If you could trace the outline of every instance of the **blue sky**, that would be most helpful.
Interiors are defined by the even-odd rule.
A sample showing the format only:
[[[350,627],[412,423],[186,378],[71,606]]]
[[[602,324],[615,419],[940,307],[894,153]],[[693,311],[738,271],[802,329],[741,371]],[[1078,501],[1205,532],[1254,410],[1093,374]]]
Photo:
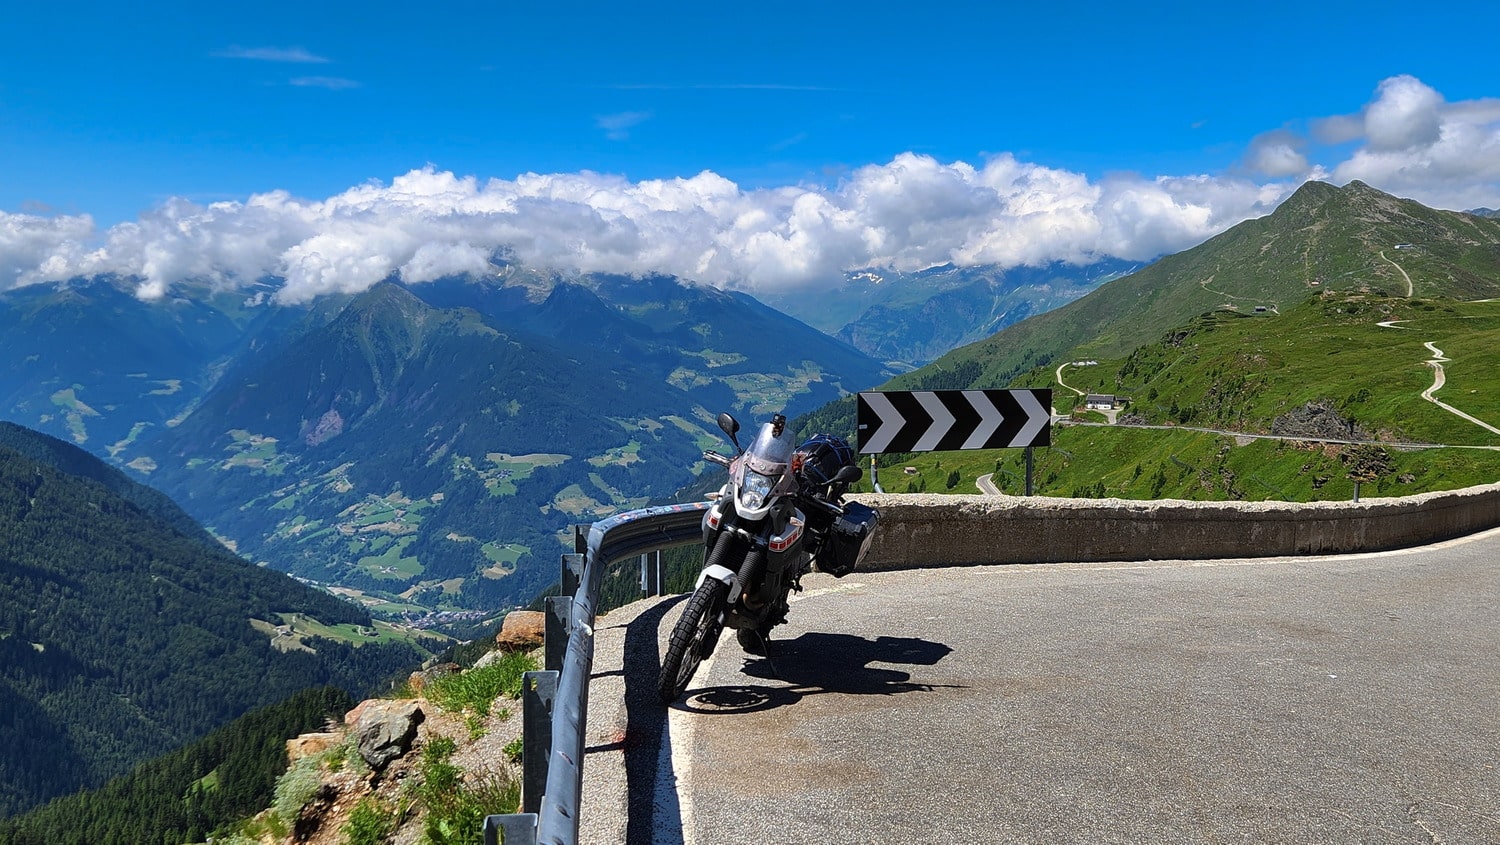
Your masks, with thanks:
[[[718,242],[659,268],[749,287],[801,280],[862,260],[900,265],[1001,255],[1018,262],[1176,247],[1268,209],[1304,178],[1364,178],[1379,187],[1446,207],[1500,206],[1494,51],[1500,4],[1489,0],[1425,6],[1381,3],[1129,4],[782,3],[482,4],[298,3],[14,4],[0,33],[0,220],[29,236],[0,237],[0,287],[43,278],[54,268],[142,271],[146,252],[118,224],[202,217],[214,202],[253,206],[252,197],[273,194],[301,201],[299,224],[277,223],[277,248],[254,269],[239,255],[170,270],[227,277],[256,269],[285,272],[326,220],[348,215],[322,204],[370,182],[392,189],[403,176],[473,178],[521,196],[523,173],[577,183],[546,200],[586,205],[593,218],[631,217],[638,253],[656,249],[644,222],[619,206],[652,194],[649,212],[682,212],[671,203],[702,202],[718,228],[672,219],[674,238],[700,230]],[[1011,159],[1029,171],[1098,189],[1089,210],[1101,231],[1142,224],[1104,219],[1098,207],[1121,180],[1196,179],[1236,188],[1218,199],[1166,189],[1163,202],[1202,209],[1154,241],[1128,244],[1102,236],[1040,255],[998,249],[978,231],[935,251],[893,242],[922,228],[918,219],[860,235],[864,247],[818,256],[794,255],[799,229],[794,192],[828,205],[820,218],[853,229],[839,214],[889,214],[901,201],[871,204],[855,183],[881,183],[897,162],[914,162],[899,194],[919,208],[959,164],[965,191],[1000,179],[967,174]],[[732,186],[735,218],[693,186],[694,198],[661,199],[653,184],[706,172]],[[749,215],[769,214],[766,232],[781,239],[774,273],[744,268],[767,247],[721,237]],[[1434,166],[1428,147],[1458,119],[1474,136]],[[963,219],[1014,217],[1015,190]],[[1395,116],[1395,134],[1380,142],[1376,124],[1345,126],[1382,110]],[[617,244],[601,249],[616,258],[574,256],[579,269],[597,269],[632,249]],[[323,288],[361,284],[336,279],[338,258],[324,249]],[[117,260],[90,266],[79,257],[102,244]],[[389,257],[387,271],[406,269],[419,245]],[[524,241],[549,241],[541,223],[527,223]],[[490,250],[498,234],[457,239]],[[1362,152],[1385,155],[1383,165],[1352,163]],[[637,255],[621,269],[649,269],[650,257]],[[1405,150],[1426,172],[1386,155]],[[628,199],[594,201],[588,189]],[[434,232],[406,231],[412,245]]]

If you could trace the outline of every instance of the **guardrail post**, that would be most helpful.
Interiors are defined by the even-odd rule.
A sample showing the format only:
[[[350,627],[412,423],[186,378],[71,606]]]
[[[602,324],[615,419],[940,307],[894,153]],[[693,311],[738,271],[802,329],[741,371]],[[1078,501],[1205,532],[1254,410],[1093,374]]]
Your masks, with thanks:
[[[535,845],[537,841],[537,832],[538,816],[534,813],[485,816],[483,824],[484,845],[498,845],[502,842],[506,845]]]
[[[661,551],[643,553],[641,557],[641,588],[644,596],[658,596],[662,594],[662,574]]]
[[[572,596],[549,596],[546,601],[546,609],[544,635],[544,669],[550,671],[560,671],[566,654],[570,633],[571,608],[573,600]]]
[[[539,810],[547,782],[553,735],[552,716],[559,676],[558,671],[532,671],[523,674],[522,693],[523,716],[522,735],[522,812],[535,813]]]
[[[561,559],[560,595],[570,598],[577,595],[581,581],[585,558],[583,553],[562,554]]]

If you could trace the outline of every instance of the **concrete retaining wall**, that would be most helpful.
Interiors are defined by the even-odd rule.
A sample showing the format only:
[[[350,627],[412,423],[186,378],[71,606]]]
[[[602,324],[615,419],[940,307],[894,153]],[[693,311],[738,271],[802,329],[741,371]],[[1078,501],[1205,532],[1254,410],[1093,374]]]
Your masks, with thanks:
[[[876,570],[930,566],[1074,561],[1081,562],[1226,558],[1347,553],[1384,550],[1426,544],[1500,526],[1500,488],[1500,484],[1398,498],[1316,503],[1148,501],[969,495],[871,494],[852,497],[881,511],[873,547],[861,568]]]

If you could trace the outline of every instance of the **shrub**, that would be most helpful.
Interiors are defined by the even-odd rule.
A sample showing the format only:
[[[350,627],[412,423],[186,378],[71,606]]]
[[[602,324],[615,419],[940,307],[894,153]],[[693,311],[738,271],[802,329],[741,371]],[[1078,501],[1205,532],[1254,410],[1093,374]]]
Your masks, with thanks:
[[[312,797],[322,783],[321,760],[317,755],[298,758],[278,780],[275,788],[273,808],[280,819],[288,823],[295,821],[300,811]]]
[[[397,813],[378,800],[366,795],[352,809],[342,831],[347,845],[378,845],[386,841],[396,830]]]
[[[488,715],[493,701],[502,694],[511,699],[520,698],[523,673],[538,669],[536,661],[528,653],[508,653],[487,666],[435,679],[427,686],[427,698],[447,710],[454,711],[471,710],[481,715]]]
[[[510,742],[503,748],[503,752],[508,760],[514,764],[518,764],[522,761],[523,740],[519,737]]]
[[[423,748],[420,769],[421,782],[416,791],[427,810],[424,831],[426,840],[434,845],[478,845],[482,840],[482,826],[485,816],[514,813],[520,802],[520,786],[517,780],[507,772],[481,774],[466,783],[460,770],[448,761],[456,747],[451,738],[436,737]]]

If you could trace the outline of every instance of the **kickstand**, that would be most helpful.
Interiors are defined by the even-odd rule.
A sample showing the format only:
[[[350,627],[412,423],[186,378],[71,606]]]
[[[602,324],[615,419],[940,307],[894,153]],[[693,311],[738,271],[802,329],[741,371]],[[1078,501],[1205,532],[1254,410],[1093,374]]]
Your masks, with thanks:
[[[783,680],[780,676],[779,672],[773,660],[770,655],[769,641],[759,633],[759,630],[752,631],[760,644],[761,648],[761,655],[767,662],[770,665],[772,677],[777,680]]]

